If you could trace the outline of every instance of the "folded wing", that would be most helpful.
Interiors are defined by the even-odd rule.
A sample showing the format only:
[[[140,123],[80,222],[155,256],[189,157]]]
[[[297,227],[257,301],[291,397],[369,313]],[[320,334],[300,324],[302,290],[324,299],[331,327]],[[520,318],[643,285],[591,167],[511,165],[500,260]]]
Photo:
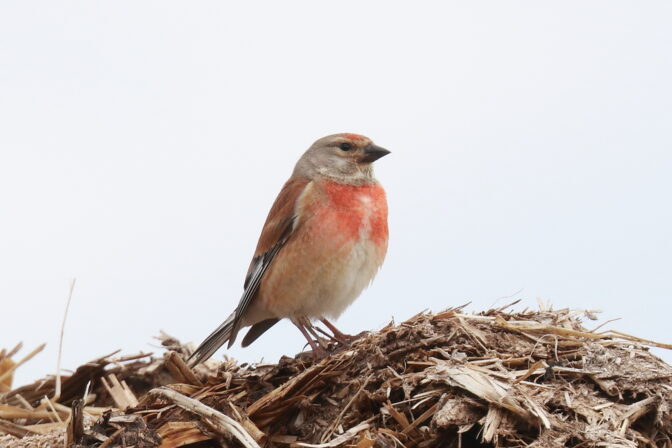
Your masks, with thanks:
[[[193,366],[206,360],[224,344],[228,341],[228,348],[232,345],[242,325],[254,325],[245,338],[244,344],[248,345],[278,321],[270,319],[260,322],[245,322],[246,313],[256,297],[265,273],[279,252],[290,238],[298,226],[297,213],[297,201],[310,182],[306,179],[290,179],[285,184],[270,210],[260,237],[244,283],[244,292],[236,309],[217,329],[204,340],[189,358],[189,363]]]

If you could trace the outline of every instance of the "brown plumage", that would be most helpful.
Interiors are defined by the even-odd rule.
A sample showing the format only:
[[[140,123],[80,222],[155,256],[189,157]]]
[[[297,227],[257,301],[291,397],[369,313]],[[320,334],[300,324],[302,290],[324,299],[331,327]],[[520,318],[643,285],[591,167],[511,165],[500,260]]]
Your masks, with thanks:
[[[243,340],[243,346],[249,345],[282,318],[289,317],[306,337],[313,348],[318,349],[303,327],[306,319],[336,317],[355,299],[372,279],[384,259],[387,246],[387,205],[384,191],[373,176],[371,163],[390,152],[374,145],[368,138],[354,134],[337,134],[317,140],[299,160],[290,179],[286,182],[268,214],[244,283],[245,291],[235,311],[201,344],[190,358],[192,366],[206,359],[225,343],[232,345],[241,327],[252,326]]]

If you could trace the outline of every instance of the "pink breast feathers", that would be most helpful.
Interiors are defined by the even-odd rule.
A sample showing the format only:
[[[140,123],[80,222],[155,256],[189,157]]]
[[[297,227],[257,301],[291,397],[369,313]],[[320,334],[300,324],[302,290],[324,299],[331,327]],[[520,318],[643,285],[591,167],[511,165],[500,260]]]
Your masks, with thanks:
[[[352,238],[364,237],[369,238],[378,245],[386,243],[388,237],[387,216],[388,212],[385,193],[381,185],[366,185],[358,186],[346,185],[327,181],[325,188],[332,204],[332,212],[335,216],[339,233],[345,234]]]

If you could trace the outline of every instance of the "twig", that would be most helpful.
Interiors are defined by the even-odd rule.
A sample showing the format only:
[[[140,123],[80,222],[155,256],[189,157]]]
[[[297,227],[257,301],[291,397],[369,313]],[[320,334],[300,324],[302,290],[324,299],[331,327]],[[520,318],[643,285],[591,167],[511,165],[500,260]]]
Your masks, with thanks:
[[[179,354],[173,351],[169,351],[164,356],[166,366],[175,380],[175,381],[189,384],[201,387],[203,386],[202,382],[196,377],[193,371],[184,361]]]
[[[672,344],[661,343],[646,339],[630,335],[629,334],[614,330],[610,330],[603,333],[606,337],[616,337],[633,342],[635,342],[646,345],[672,350]]]
[[[329,443],[314,444],[310,444],[306,443],[298,442],[293,445],[307,448],[331,448],[336,447],[344,443],[355,436],[360,432],[367,429],[371,426],[368,422],[373,419],[370,419],[350,429],[343,434],[333,439]]]
[[[38,433],[23,426],[16,424],[12,422],[0,419],[0,434],[4,433],[9,434],[15,437],[23,437],[27,435],[33,435]]]
[[[548,336],[553,337],[555,341],[554,350],[555,359],[559,362],[558,349],[559,340],[557,336],[558,335],[550,334],[546,334],[537,339],[533,347],[528,356],[528,358],[533,359],[532,356],[537,347],[542,341],[542,340]]]
[[[6,358],[11,358],[23,347],[23,343],[21,342],[19,342],[15,347],[6,354],[5,355]]]
[[[439,403],[438,402],[434,404],[422,414],[414,421],[410,425],[403,429],[402,433],[407,435],[427,419],[435,414],[438,408]]]
[[[34,409],[30,404],[21,394],[17,393],[15,396],[15,397],[27,410],[31,410],[32,411]]]
[[[100,377],[104,386],[109,393],[116,405],[123,410],[131,407],[135,407],[139,404],[137,399],[124,380],[120,382],[114,374],[109,374],[106,382],[105,377]]]
[[[86,385],[82,400],[86,405],[88,398],[90,390],[91,384],[91,380],[89,380]]]
[[[225,434],[229,434],[236,438],[245,448],[261,448],[251,435],[236,421],[216,410],[207,406],[196,400],[185,396],[173,390],[163,387],[150,390],[149,395],[161,396],[168,399],[178,406],[184,409],[200,416],[207,423],[220,433]]]
[[[45,395],[43,399],[44,402],[45,400],[48,407],[54,414],[59,423],[62,423],[63,421],[60,416],[58,412],[49,398]]]
[[[604,326],[615,321],[621,320],[621,318],[615,318],[606,321],[602,323],[590,331],[590,332],[594,333],[595,332]]]
[[[6,378],[10,376],[16,369],[31,359],[45,348],[46,344],[47,343],[43,343],[27,355],[17,363],[5,372],[0,375],[0,383]]]
[[[333,433],[336,428],[340,422],[343,416],[355,400],[364,389],[373,375],[371,373],[364,381],[358,390],[352,397],[341,411],[338,416],[331,425],[327,429],[322,436],[320,441],[324,443]]]
[[[62,321],[59,341],[59,345],[57,359],[56,375],[55,390],[53,399],[57,402],[60,397],[61,393],[61,363],[62,351],[64,336],[64,331],[68,313],[76,281],[76,277],[71,280],[70,286],[69,293],[64,314]]]
[[[84,433],[83,411],[84,401],[80,399],[76,399],[72,404],[71,411],[70,420],[67,428],[66,437],[64,448],[77,444],[80,440]]]

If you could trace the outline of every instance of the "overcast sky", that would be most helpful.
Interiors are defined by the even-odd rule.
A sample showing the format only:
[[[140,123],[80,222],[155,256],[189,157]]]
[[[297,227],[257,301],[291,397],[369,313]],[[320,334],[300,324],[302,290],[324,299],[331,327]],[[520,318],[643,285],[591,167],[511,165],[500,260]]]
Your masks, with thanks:
[[[184,341],[201,342],[237,305],[245,273],[267,211],[298,157],[315,139],[336,132],[363,133],[393,153],[377,162],[376,174],[389,193],[390,241],[387,259],[375,282],[337,322],[348,333],[380,328],[392,318],[400,321],[427,308],[435,311],[472,301],[471,312],[519,298],[532,309],[540,297],[557,307],[603,309],[602,319],[622,318],[610,327],[669,344],[672,304],[672,3],[663,1],[314,2],[161,2],[2,2],[0,14],[0,348],[25,342],[24,354],[44,341],[48,349],[17,372],[18,384],[55,372],[58,335],[71,277],[77,280],[65,334],[63,368],[70,368],[119,348],[128,353],[151,349],[160,328]],[[234,348],[228,353],[241,361],[274,361],[302,350],[303,338],[291,324],[283,322],[247,349]],[[671,362],[672,353],[656,352]]]

